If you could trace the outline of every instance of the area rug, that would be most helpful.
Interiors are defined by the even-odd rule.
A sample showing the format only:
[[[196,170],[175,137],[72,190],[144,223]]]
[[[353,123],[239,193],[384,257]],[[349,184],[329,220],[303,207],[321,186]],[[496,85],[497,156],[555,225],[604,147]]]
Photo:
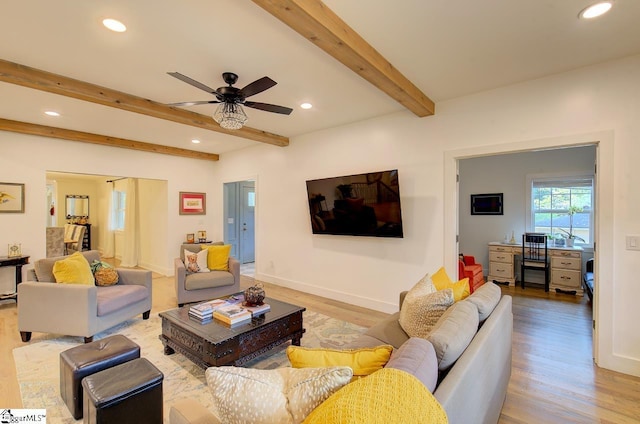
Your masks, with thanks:
[[[122,334],[141,346],[141,356],[147,358],[164,374],[163,389],[164,411],[164,422],[168,424],[169,410],[172,404],[179,400],[189,398],[197,400],[206,407],[211,407],[211,397],[205,383],[204,371],[181,354],[164,355],[162,343],[158,337],[161,332],[161,320],[157,314],[153,314],[149,320],[133,319],[95,336],[94,341],[115,334]],[[34,341],[27,345],[13,350],[14,360],[24,408],[46,409],[48,424],[83,422],[74,420],[59,394],[59,354],[65,350],[82,343],[82,337],[59,337]],[[314,347],[340,348],[360,335],[365,329],[357,325],[342,321],[311,311],[304,311],[304,326],[306,331],[301,340],[301,346]],[[245,364],[246,368],[271,369],[290,365],[285,352],[288,343],[283,345]]]

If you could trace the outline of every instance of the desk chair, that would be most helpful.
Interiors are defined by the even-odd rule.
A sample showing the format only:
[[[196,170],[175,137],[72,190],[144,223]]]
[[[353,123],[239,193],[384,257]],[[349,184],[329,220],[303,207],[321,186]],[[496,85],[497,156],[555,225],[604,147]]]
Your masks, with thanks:
[[[544,271],[545,275],[545,280],[544,284],[545,288],[545,292],[549,292],[549,282],[550,264],[548,252],[548,239],[546,234],[540,233],[525,233],[522,237],[522,250],[521,273],[521,286],[523,290],[525,287],[525,269],[533,270]]]

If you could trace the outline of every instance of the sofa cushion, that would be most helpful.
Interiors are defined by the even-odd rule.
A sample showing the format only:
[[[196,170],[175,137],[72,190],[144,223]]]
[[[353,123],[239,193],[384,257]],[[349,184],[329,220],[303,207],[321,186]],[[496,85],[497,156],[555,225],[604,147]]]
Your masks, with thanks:
[[[204,273],[196,273],[187,275],[185,279],[185,290],[198,290],[206,288],[219,287],[233,285],[234,283],[234,277],[230,272],[224,271],[212,271]]]
[[[355,424],[420,423],[445,424],[448,422],[444,409],[424,385],[417,378],[406,372],[398,369],[384,368],[367,377],[351,383],[334,394],[309,414],[304,423],[309,424],[344,423]]]
[[[63,256],[59,257],[44,258],[35,261],[34,266],[34,271],[36,275],[37,281],[42,282],[56,282],[55,278],[53,274],[53,267],[55,263],[59,260],[67,258],[69,256]],[[91,263],[95,260],[100,260],[100,256],[98,251],[93,250],[89,251],[85,251],[80,253],[86,258],[88,263]]]
[[[356,349],[343,349],[311,348],[301,347],[291,345],[286,350],[287,356],[293,368],[306,368],[340,366],[347,366],[352,369],[354,378],[366,376],[382,368],[388,362],[394,347],[387,345],[380,345],[375,347]]]
[[[95,280],[88,261],[81,253],[77,252],[63,259],[56,261],[53,266],[52,272],[57,283],[68,284],[95,285]]]
[[[447,369],[460,357],[475,335],[478,329],[479,321],[479,316],[477,307],[472,303],[465,300],[456,303],[447,310],[433,328],[430,334],[426,337],[432,344],[435,349],[438,360],[438,367],[441,372]]]
[[[447,288],[451,288],[454,293],[454,300],[457,302],[464,299],[469,296],[470,292],[469,283],[469,278],[464,278],[456,282],[452,281],[446,272],[445,268],[441,267],[436,273],[432,275],[431,280],[437,290],[442,290]]]
[[[195,253],[197,253],[203,250],[203,246],[223,245],[224,243],[220,241],[218,242],[214,242],[205,244],[193,243],[182,243],[181,246],[179,253],[180,254],[180,258],[183,262],[183,264],[185,259],[184,255],[184,251],[186,250]]]
[[[226,366],[208,368],[205,373],[208,386],[213,397],[213,411],[223,424],[237,424],[250,422],[256,424],[301,423],[312,410],[349,382],[352,376],[352,370],[348,367],[306,368],[298,369],[287,367],[270,370],[265,370]]]
[[[231,249],[231,245],[217,245],[213,246],[202,246],[203,251],[207,249],[208,253],[207,265],[210,271],[217,270],[228,271],[229,267],[228,264],[229,256]]]
[[[187,273],[205,272],[209,272],[207,260],[208,260],[208,250],[202,250],[198,252],[193,252],[186,249],[182,252],[185,258],[184,262]]]
[[[475,290],[466,300],[477,306],[480,324],[485,321],[499,302],[502,295],[501,289],[494,282],[487,282]]]
[[[433,327],[444,313],[454,302],[454,297],[453,290],[449,288],[424,295],[424,294],[413,295],[413,289],[407,294],[400,310],[399,323],[403,330],[411,337],[426,337],[430,332]]]
[[[150,295],[146,287],[139,285],[119,285],[103,287],[97,287],[97,316],[104,316],[130,305],[145,299]]]
[[[413,375],[425,385],[430,392],[433,392],[436,388],[438,376],[438,362],[435,350],[432,344],[424,338],[412,337],[398,349],[394,350],[389,360],[384,368],[392,368],[405,371]]]

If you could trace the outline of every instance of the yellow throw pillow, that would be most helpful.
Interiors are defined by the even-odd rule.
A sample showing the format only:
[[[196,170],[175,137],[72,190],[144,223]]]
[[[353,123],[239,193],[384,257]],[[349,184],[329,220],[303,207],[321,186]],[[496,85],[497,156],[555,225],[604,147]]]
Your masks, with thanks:
[[[434,285],[438,291],[448,288],[452,288],[454,295],[454,301],[457,302],[464,299],[470,295],[469,280],[467,277],[454,283],[448,276],[444,267],[441,267],[431,278]]]
[[[336,349],[310,348],[295,346],[289,346],[286,351],[289,360],[293,368],[305,368],[347,366],[352,369],[354,378],[357,378],[369,375],[378,370],[383,368],[389,360],[393,349],[392,345],[382,345],[373,348],[349,349],[342,350]]]
[[[436,424],[447,424],[448,420],[445,410],[423,384],[413,375],[401,370],[389,368],[385,368],[365,378],[360,379],[344,387],[332,395],[311,412],[304,420],[304,424],[346,423],[355,424],[385,424],[390,423],[417,424],[427,423]]]
[[[89,262],[81,253],[77,252],[64,259],[55,262],[53,268],[53,274],[57,283],[86,285],[95,286],[95,281]]]
[[[216,245],[214,246],[202,246],[202,250],[208,250],[207,267],[211,271],[215,270],[219,270],[228,271],[228,261],[230,252],[232,245]]]

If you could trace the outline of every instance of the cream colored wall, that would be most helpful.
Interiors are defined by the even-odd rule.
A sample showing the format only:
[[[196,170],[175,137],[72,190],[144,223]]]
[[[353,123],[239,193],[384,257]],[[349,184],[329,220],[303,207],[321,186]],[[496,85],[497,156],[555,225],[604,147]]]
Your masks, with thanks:
[[[212,202],[222,202],[222,183],[255,177],[257,190],[256,253],[256,273],[260,279],[365,306],[388,311],[396,310],[398,291],[409,288],[427,272],[432,273],[444,264],[452,275],[455,271],[457,210],[456,206],[455,163],[457,159],[505,151],[514,152],[537,148],[598,142],[599,182],[602,192],[599,202],[599,258],[597,268],[600,277],[596,306],[598,363],[605,367],[640,375],[640,334],[635,323],[640,321],[640,310],[636,306],[640,291],[633,272],[640,253],[625,250],[625,234],[640,234],[640,224],[636,212],[640,207],[640,175],[635,173],[640,152],[640,103],[640,56],[625,59],[437,104],[436,116],[419,118],[405,112],[293,138],[290,146],[283,149],[261,146],[223,155],[216,173]],[[405,238],[385,239],[311,235],[304,180],[392,168],[399,170]],[[221,211],[215,211],[214,222],[222,222]]]

